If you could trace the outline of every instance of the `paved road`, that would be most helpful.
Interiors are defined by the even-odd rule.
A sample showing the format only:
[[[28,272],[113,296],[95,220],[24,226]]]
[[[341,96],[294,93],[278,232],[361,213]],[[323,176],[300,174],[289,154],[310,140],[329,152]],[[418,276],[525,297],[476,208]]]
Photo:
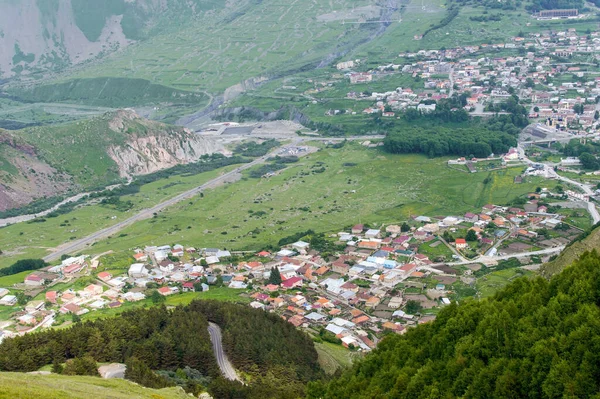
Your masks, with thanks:
[[[230,380],[235,381],[241,381],[235,370],[231,364],[223,350],[221,332],[220,327],[214,323],[209,322],[208,330],[212,344],[214,353],[219,367],[224,377]]]
[[[263,163],[269,158],[278,154],[282,148],[278,148],[272,152],[249,163],[242,165],[235,169],[211,180],[204,184],[180,194],[153,207],[142,210],[135,215],[114,225],[98,231],[88,236],[72,242],[49,255],[43,258],[47,263],[58,259],[63,255],[78,252],[94,242],[114,234],[138,221],[152,217],[154,213],[160,212],[162,210],[177,203],[193,197],[205,189],[211,188],[225,181],[241,171],[248,169],[259,164]]]

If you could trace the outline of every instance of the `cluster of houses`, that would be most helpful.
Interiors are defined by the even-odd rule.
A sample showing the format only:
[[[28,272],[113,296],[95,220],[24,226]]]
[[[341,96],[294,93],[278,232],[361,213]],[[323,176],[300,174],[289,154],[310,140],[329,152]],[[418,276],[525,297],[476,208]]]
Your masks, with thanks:
[[[532,193],[530,201],[521,208],[511,208],[487,205],[478,213],[440,217],[414,216],[407,224],[376,227],[359,224],[328,237],[342,249],[332,257],[324,258],[305,241],[296,241],[274,253],[263,251],[242,256],[223,249],[213,248],[198,249],[181,245],[148,246],[134,251],[131,265],[116,275],[99,267],[101,263],[86,256],[65,259],[58,265],[32,272],[18,287],[0,288],[0,305],[17,307],[17,289],[35,290],[29,294],[35,298],[13,315],[13,325],[3,330],[5,335],[25,332],[51,325],[59,315],[80,315],[107,308],[116,308],[127,302],[143,301],[154,290],[164,296],[194,291],[207,291],[213,284],[239,289],[241,294],[249,297],[251,307],[274,312],[297,327],[311,329],[350,348],[371,350],[385,331],[402,333],[413,324],[430,321],[434,316],[425,312],[411,315],[406,307],[408,302],[417,301],[423,309],[448,305],[453,299],[452,282],[467,271],[452,267],[452,261],[474,251],[478,255],[492,256],[498,251],[509,251],[496,245],[508,238],[521,239],[536,239],[538,228],[552,229],[561,223],[561,216],[547,213],[547,207],[538,204],[546,193]],[[426,287],[429,278],[439,279],[427,294],[416,294],[404,291],[408,287]],[[439,257],[423,248],[447,245],[449,257]],[[477,242],[467,241],[464,232],[470,230],[476,232]],[[275,269],[281,277],[280,285],[269,282]],[[446,241],[442,238],[444,231],[453,234],[455,239]],[[563,242],[549,240],[548,246],[559,245]],[[86,285],[76,284],[85,277]]]
[[[465,109],[481,115],[490,104],[501,103],[516,93],[521,100],[531,101],[529,117],[544,123],[551,128],[576,134],[595,133],[598,128],[598,115],[596,111],[596,99],[600,94],[600,77],[594,78],[579,66],[573,64],[573,57],[583,56],[597,59],[600,52],[600,32],[578,34],[575,28],[563,31],[552,31],[541,33],[531,33],[524,37],[513,37],[511,42],[440,50],[421,50],[417,52],[398,54],[403,63],[383,65],[366,72],[355,72],[351,70],[359,65],[354,62],[345,62],[338,64],[338,69],[346,71],[345,76],[353,84],[368,83],[382,76],[398,73],[409,74],[424,81],[422,90],[401,87],[382,92],[347,92],[347,98],[375,102],[361,112],[365,114],[381,113],[384,117],[396,117],[398,112],[410,108],[416,108],[423,112],[435,111],[435,101],[446,98],[453,94],[469,93]],[[495,57],[489,55],[490,50],[522,49],[519,55]],[[347,113],[358,114],[356,110],[329,110],[328,115]],[[498,109],[491,108],[492,113]]]

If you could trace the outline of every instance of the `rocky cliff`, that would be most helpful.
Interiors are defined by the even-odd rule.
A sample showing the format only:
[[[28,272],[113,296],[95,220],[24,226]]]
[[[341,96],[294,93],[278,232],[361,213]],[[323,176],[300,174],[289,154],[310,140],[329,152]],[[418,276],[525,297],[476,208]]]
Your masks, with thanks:
[[[12,132],[0,131],[0,211],[24,205],[35,199],[64,193],[70,188],[76,192],[99,188],[115,182],[119,177],[126,178],[149,173],[178,165],[197,161],[202,155],[224,151],[223,145],[215,138],[203,138],[187,129],[144,119],[131,110],[119,110],[86,121],[63,125],[35,127]]]

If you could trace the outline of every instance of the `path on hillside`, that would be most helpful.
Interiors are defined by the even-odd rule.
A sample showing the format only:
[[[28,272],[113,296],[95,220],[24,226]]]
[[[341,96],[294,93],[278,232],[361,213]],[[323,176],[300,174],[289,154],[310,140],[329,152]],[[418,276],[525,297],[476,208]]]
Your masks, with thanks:
[[[221,332],[220,327],[214,323],[209,322],[208,330],[212,344],[214,354],[217,361],[219,367],[224,377],[232,381],[241,381],[235,370],[223,350]]]

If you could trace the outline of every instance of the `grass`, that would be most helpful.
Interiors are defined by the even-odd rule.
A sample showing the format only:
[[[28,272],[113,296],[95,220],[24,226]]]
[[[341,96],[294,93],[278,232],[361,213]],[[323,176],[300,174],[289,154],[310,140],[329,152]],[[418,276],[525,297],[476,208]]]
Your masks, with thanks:
[[[451,260],[453,253],[445,244],[438,240],[435,240],[430,242],[421,244],[418,249],[418,253],[426,255],[433,261],[441,257],[447,260]],[[440,243],[436,245],[435,243]]]
[[[530,271],[519,268],[513,268],[496,271],[490,273],[477,279],[476,286],[481,298],[489,297],[495,294],[499,290],[503,288],[515,278],[524,277],[531,277],[535,274]]]
[[[589,229],[592,225],[592,220],[590,215],[587,209],[567,209],[563,208],[563,209],[558,210],[558,214],[567,216],[565,217],[564,222],[579,228],[585,230]]]
[[[338,369],[350,367],[353,361],[356,357],[360,357],[359,353],[353,352],[343,346],[327,342],[315,343],[315,348],[319,356],[319,363],[326,373],[330,375],[335,373]]]
[[[372,27],[340,23],[343,21],[327,22],[318,19],[318,15],[347,10],[369,3],[363,0],[341,0],[334,2],[319,0],[311,3],[287,1],[279,2],[270,1],[254,2],[240,1],[209,13],[199,13],[186,20],[174,10],[165,14],[158,34],[125,49],[117,56],[110,56],[68,76],[64,79],[109,76],[146,79],[155,83],[183,89],[190,88],[214,92],[222,91],[247,79],[299,69],[319,62],[332,52],[351,48],[372,31]]]
[[[122,201],[131,201],[134,205],[130,211],[122,212],[99,204],[84,206],[64,215],[53,218],[48,218],[42,223],[21,223],[1,228],[0,243],[3,253],[0,257],[0,267],[6,267],[20,259],[33,257],[38,258],[46,255],[48,250],[68,241],[86,236],[93,232],[117,223],[129,217],[135,212],[150,207],[163,200],[174,196],[189,189],[197,186],[235,167],[229,166],[224,168],[191,176],[174,176],[147,184],[142,186],[139,193],[123,196]],[[116,268],[125,267],[123,263]]]
[[[23,283],[26,276],[34,272],[30,270],[11,275],[5,276],[0,277],[0,287],[7,288],[7,287],[11,287],[15,284],[19,283]]]
[[[104,379],[96,377],[49,375],[39,375],[20,373],[8,373],[2,372],[0,376],[0,398],[22,399],[29,398],[64,399],[86,399],[91,397],[101,399],[105,398],[116,399],[136,398],[145,399],[179,399],[190,398],[181,388],[167,388],[158,390],[143,387],[139,385],[125,380],[115,379]]]
[[[251,300],[247,297],[239,296],[246,291],[233,289],[226,287],[210,287],[210,290],[206,292],[194,292],[175,294],[167,297],[164,304],[168,306],[181,306],[186,305],[194,300],[199,299],[214,300],[243,303],[249,303]],[[149,298],[136,302],[124,302],[121,307],[110,309],[106,308],[93,311],[81,316],[82,320],[94,320],[102,318],[117,316],[125,311],[143,307],[156,306]]]
[[[346,227],[360,219],[371,224],[399,222],[415,214],[439,215],[460,214],[478,209],[486,203],[506,203],[518,196],[530,191],[539,184],[536,180],[516,186],[512,181],[518,170],[492,171],[489,184],[482,184],[487,175],[460,173],[446,167],[444,159],[430,159],[416,155],[390,155],[355,144],[348,144],[342,149],[324,149],[292,165],[277,176],[267,179],[245,179],[205,193],[204,197],[176,205],[152,219],[140,222],[124,230],[125,237],[99,242],[93,250],[100,252],[111,249],[120,250],[142,245],[156,245],[180,241],[198,247],[225,247],[229,249],[258,249],[267,244],[276,244],[279,239],[302,230],[331,231]],[[263,211],[267,214],[257,217],[249,212]],[[326,170],[321,174],[313,171],[323,166]]]
[[[486,203],[504,204],[540,185],[540,179],[531,179],[522,184],[513,184],[513,178],[519,171],[513,168],[484,174],[465,174],[448,168],[444,159],[431,159],[418,155],[391,155],[350,142],[341,149],[326,148],[304,158],[270,179],[253,179],[246,177],[240,181],[206,191],[203,198],[197,197],[173,206],[151,219],[141,221],[123,230],[119,235],[97,243],[90,251],[97,254],[110,250],[121,251],[147,245],[160,245],[178,242],[196,247],[218,247],[232,249],[259,249],[268,244],[275,244],[283,237],[309,229],[317,231],[335,231],[354,224],[359,220],[372,224],[395,223],[408,219],[410,215],[458,215],[477,210]],[[160,180],[143,187],[142,192],[122,198],[134,201],[135,209],[126,214],[97,206],[85,207],[44,223],[20,224],[3,228],[0,237],[0,246],[6,254],[0,257],[0,266],[7,266],[19,258],[44,256],[49,248],[55,247],[75,237],[80,238],[129,216],[133,212],[209,179],[221,171],[213,171],[199,175]],[[168,183],[181,180],[182,184],[168,187]],[[59,227],[67,219],[71,226]],[[316,173],[323,165],[324,172]],[[489,176],[489,184],[482,183]]]

